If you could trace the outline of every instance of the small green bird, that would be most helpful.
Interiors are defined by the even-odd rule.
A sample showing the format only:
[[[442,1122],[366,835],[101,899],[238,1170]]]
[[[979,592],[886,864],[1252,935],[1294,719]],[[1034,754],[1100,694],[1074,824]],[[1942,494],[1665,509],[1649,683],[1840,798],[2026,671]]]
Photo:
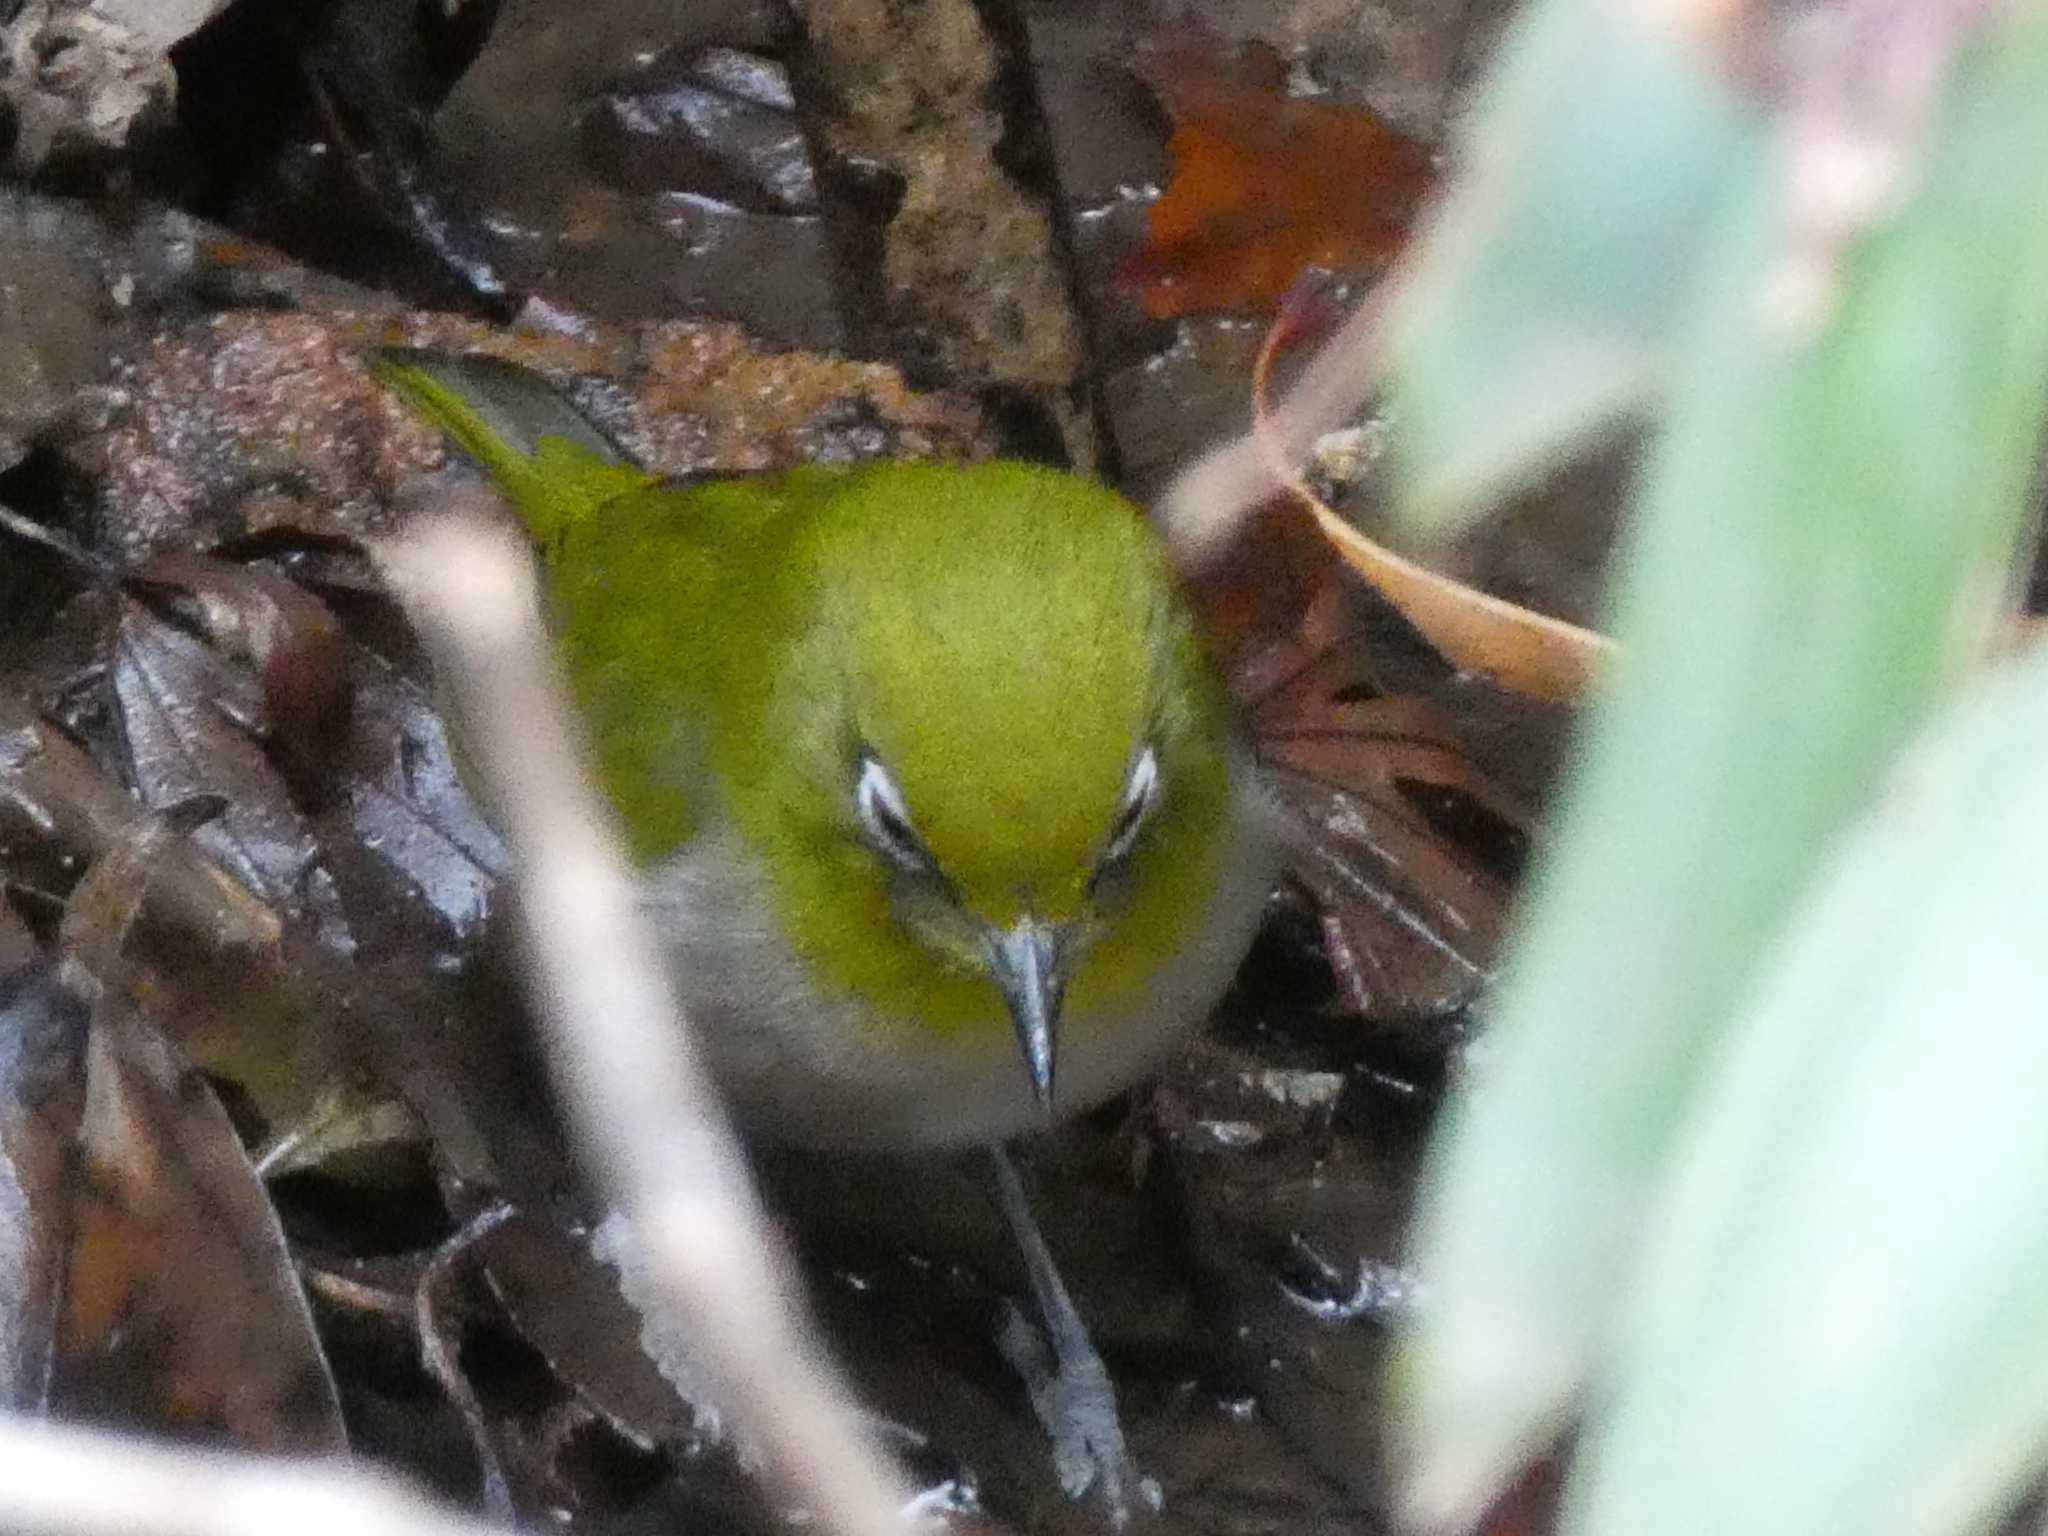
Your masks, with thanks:
[[[1109,1098],[1147,1073],[1220,996],[1253,936],[1277,867],[1271,815],[1236,707],[1203,651],[1151,528],[1121,496],[1073,476],[1013,463],[806,468],[769,478],[672,486],[625,462],[565,400],[531,374],[483,359],[393,352],[378,361],[378,376],[479,460],[541,543],[551,620],[600,783],[618,813],[712,1069],[750,1130],[810,1145],[893,1148],[998,1142]]]
[[[390,352],[377,375],[481,463],[541,543],[552,626],[597,775],[621,822],[706,1060],[749,1131],[814,1146],[897,1149],[983,1143],[994,1151],[997,1199],[1019,1239],[1059,1371],[1034,1395],[1069,1493],[1097,1486],[1117,1526],[1148,1488],[1130,1464],[1108,1377],[1057,1275],[1000,1143],[1129,1087],[1207,1014],[1251,942],[1277,869],[1277,822],[1235,705],[1202,650],[1158,543],[1136,507],[1073,476],[1013,463],[806,468],[772,478],[671,486],[630,464],[536,375],[484,359]]]

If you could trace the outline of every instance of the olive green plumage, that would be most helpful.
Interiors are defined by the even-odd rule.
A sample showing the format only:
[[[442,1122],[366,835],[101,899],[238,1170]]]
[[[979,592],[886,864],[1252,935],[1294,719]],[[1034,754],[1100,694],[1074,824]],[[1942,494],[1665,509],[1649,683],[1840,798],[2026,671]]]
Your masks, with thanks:
[[[712,1028],[769,1036],[725,1050],[740,1101],[762,1100],[776,1128],[816,1140],[868,1140],[870,1128],[788,1123],[874,1109],[882,1140],[968,1140],[985,1120],[990,1139],[1028,1122],[1033,1077],[1017,1064],[1018,977],[1001,955],[1042,951],[1065,1108],[1115,1089],[1206,1007],[1251,933],[1271,861],[1233,705],[1203,656],[1151,531],[1127,501],[1080,478],[1019,464],[810,467],[775,477],[671,486],[623,463],[562,399],[502,365],[391,354],[379,374],[476,457],[519,509],[543,549],[552,622],[601,784],[652,882],[672,867],[703,900],[742,906],[757,893],[767,914],[745,963],[728,965],[706,913],[677,917],[685,997],[694,965]],[[944,1104],[919,1124],[918,1096],[985,1101]],[[806,1027],[860,1038],[809,1042]]]

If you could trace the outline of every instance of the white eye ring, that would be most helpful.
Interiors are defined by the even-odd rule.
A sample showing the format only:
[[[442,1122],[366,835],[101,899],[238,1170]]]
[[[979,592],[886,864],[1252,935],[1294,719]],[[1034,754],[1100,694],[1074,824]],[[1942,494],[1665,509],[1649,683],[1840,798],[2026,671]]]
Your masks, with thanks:
[[[872,755],[862,756],[854,797],[857,814],[871,848],[905,869],[929,869],[932,859],[917,833],[901,788],[880,760]]]
[[[1159,797],[1159,768],[1154,748],[1149,744],[1144,747],[1133,765],[1126,785],[1124,801],[1113,825],[1109,842],[1103,855],[1103,863],[1112,863],[1127,856]]]

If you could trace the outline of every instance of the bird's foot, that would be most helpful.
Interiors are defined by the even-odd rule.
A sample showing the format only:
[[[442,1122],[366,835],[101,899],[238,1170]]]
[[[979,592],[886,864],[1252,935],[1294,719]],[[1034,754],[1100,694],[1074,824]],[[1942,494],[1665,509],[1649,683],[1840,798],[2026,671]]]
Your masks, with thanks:
[[[1128,1451],[1111,1381],[1099,1356],[1083,1338],[1081,1351],[1057,1355],[1039,1329],[1014,1304],[1008,1304],[998,1343],[1006,1359],[1024,1380],[1033,1409],[1051,1439],[1056,1475],[1067,1496],[1077,1499],[1093,1491],[1103,1503],[1114,1528],[1123,1529],[1136,1509],[1156,1513],[1164,1504],[1157,1481],[1140,1474]]]

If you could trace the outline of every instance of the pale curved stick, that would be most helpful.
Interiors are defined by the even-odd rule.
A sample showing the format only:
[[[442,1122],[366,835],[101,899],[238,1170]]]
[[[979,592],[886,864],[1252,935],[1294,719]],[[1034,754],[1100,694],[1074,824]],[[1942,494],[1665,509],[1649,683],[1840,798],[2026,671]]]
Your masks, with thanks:
[[[776,1491],[841,1536],[901,1536],[908,1495],[859,1420],[853,1401],[811,1335],[721,1103],[699,1059],[615,836],[579,768],[570,713],[556,680],[535,595],[532,556],[486,506],[463,515],[435,517],[376,550],[379,564],[420,630],[457,705],[520,873],[518,893],[550,1061],[589,1165],[631,1222],[666,1324],[689,1334],[718,1404],[762,1453]]]
[[[274,1536],[287,1531],[296,1536],[510,1536],[504,1529],[471,1519],[409,1491],[396,1480],[336,1461],[293,1460],[162,1444],[104,1431],[0,1414],[0,1525],[21,1536]]]

